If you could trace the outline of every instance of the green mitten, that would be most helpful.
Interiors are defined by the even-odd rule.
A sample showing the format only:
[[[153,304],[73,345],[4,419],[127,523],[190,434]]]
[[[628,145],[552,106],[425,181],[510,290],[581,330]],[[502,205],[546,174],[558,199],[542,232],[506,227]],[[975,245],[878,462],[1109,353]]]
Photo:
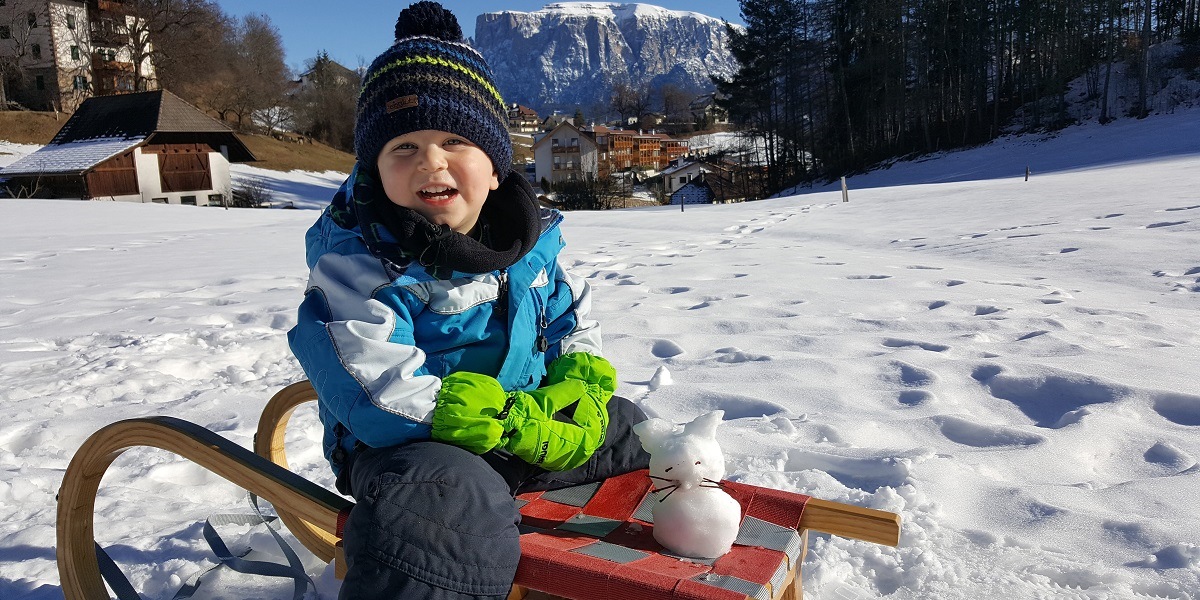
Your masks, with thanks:
[[[583,381],[570,379],[529,392],[515,392],[510,395],[508,404],[497,418],[501,419],[506,435],[504,447],[527,462],[552,471],[564,471],[583,465],[603,442],[608,422],[608,413],[603,403],[594,398]],[[552,414],[576,402],[573,423],[554,420]]]
[[[456,372],[444,377],[432,416],[433,421],[431,435],[434,440],[452,444],[477,454],[482,454],[498,446],[506,429],[497,416],[503,409],[508,399],[508,394],[495,378],[485,375],[468,372]]]
[[[617,384],[615,368],[603,357],[583,352],[574,352],[557,357],[548,367],[547,382],[553,384],[572,379],[582,381],[595,386],[599,389],[592,391],[602,403],[606,403],[616,391]]]

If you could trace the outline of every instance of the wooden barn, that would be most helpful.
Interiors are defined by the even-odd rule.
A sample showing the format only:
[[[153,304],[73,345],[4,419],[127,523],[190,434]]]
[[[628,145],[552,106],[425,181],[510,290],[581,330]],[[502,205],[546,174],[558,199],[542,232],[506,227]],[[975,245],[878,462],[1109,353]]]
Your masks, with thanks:
[[[13,197],[64,198],[201,205],[224,204],[232,194],[229,164],[236,162],[248,162],[257,160],[231,129],[168,91],[156,91],[90,98],[83,103],[48,145],[0,170],[0,179]]]

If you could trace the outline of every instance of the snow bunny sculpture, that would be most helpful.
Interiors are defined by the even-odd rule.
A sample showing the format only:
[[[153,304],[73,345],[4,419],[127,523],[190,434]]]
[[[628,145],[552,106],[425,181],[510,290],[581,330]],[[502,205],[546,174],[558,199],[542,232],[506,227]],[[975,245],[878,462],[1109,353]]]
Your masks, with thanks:
[[[722,419],[723,411],[718,410],[698,417],[690,423],[680,426],[659,418],[649,419],[633,427],[643,447],[651,456],[649,466],[650,475],[659,490],[667,490],[652,507],[654,524],[653,535],[656,541],[669,551],[682,556],[709,559],[718,557],[728,552],[738,534],[741,512],[740,504],[723,490],[718,483],[725,474],[723,454],[715,438],[715,432]]]

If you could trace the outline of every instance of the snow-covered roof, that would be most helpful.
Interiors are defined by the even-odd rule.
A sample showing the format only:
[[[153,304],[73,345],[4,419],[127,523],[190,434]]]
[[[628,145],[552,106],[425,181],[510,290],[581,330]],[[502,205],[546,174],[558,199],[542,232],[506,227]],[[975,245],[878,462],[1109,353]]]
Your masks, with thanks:
[[[80,174],[100,163],[140,145],[145,140],[144,136],[131,138],[106,138],[76,141],[59,144],[49,144],[0,170],[0,176],[7,177],[40,174]]]

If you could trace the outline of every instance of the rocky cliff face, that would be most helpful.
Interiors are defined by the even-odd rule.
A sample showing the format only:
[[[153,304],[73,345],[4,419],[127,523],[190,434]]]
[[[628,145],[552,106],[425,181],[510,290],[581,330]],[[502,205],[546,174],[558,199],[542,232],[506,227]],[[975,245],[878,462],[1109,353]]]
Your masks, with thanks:
[[[668,82],[695,94],[713,90],[709,75],[732,76],[738,65],[728,50],[728,36],[722,21],[699,13],[675,11],[643,4],[587,3],[552,3],[535,12],[503,12],[482,14],[477,18],[474,45],[490,63],[505,101],[521,103],[545,114],[553,109],[595,111],[608,106],[614,83],[625,82],[654,89]]]

